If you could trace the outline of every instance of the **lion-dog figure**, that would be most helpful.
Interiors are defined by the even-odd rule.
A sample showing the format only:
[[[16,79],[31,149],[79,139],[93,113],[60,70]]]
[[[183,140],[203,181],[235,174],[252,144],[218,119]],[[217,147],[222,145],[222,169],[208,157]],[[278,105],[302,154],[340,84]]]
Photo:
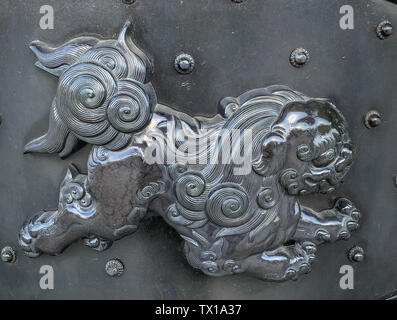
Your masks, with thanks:
[[[150,79],[153,64],[132,41],[127,32],[131,23],[127,22],[116,40],[102,40],[92,37],[79,37],[54,49],[39,41],[32,42],[30,47],[38,59],[37,66],[59,77],[58,89],[51,107],[48,133],[26,144],[25,152],[58,153],[63,158],[72,152],[80,141],[93,145],[88,162],[88,174],[82,174],[71,164],[60,187],[58,210],[42,212],[26,222],[20,231],[19,242],[28,256],[35,257],[42,253],[59,254],[71,243],[82,238],[85,244],[97,250],[104,250],[114,241],[135,232],[148,211],[158,213],[183,239],[186,258],[191,266],[213,276],[247,273],[264,280],[280,281],[295,278],[310,271],[318,244],[349,238],[351,231],[357,229],[360,214],[352,202],[344,198],[337,199],[333,208],[318,212],[299,203],[299,195],[331,192],[346,174],[353,162],[354,151],[348,134],[346,119],[329,100],[310,98],[285,86],[273,86],[249,91],[236,98],[224,98],[219,105],[219,113],[211,118],[193,117],[158,103]],[[222,161],[226,150],[230,161]],[[244,168],[240,159],[250,162]]]

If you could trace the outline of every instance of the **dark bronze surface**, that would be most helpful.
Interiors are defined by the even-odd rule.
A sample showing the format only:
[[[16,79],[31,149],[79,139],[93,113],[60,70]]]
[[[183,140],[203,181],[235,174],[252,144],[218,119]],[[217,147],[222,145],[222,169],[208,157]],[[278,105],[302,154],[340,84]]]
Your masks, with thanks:
[[[161,298],[381,298],[396,290],[396,190],[392,181],[397,172],[394,142],[397,135],[395,107],[397,103],[395,87],[397,42],[394,34],[381,42],[376,35],[376,26],[385,19],[396,25],[397,13],[395,4],[383,1],[248,1],[238,4],[228,0],[216,1],[136,1],[132,6],[116,1],[98,1],[47,1],[55,9],[55,30],[41,30],[38,23],[41,1],[6,1],[2,2],[0,40],[5,45],[0,54],[1,81],[0,110],[2,121],[0,129],[0,144],[2,159],[0,193],[0,245],[17,248],[16,234],[22,222],[33,212],[57,207],[58,188],[67,164],[73,162],[85,173],[89,148],[85,147],[62,162],[57,156],[39,155],[23,155],[23,145],[47,129],[48,109],[57,87],[57,80],[33,66],[35,59],[26,45],[37,38],[56,46],[79,35],[93,35],[114,38],[125,20],[130,19],[134,27],[134,40],[155,64],[152,80],[159,102],[194,116],[210,116],[216,114],[218,101],[225,96],[236,96],[250,89],[280,83],[311,96],[330,98],[348,121],[350,136],[356,147],[356,159],[343,184],[327,197],[319,195],[301,197],[302,204],[319,210],[331,206],[338,197],[349,197],[362,212],[361,228],[351,240],[319,247],[317,253],[318,260],[309,276],[303,276],[297,282],[269,283],[242,275],[218,278],[208,277],[192,270],[182,256],[179,237],[158,217],[148,218],[134,235],[117,242],[106,251],[100,253],[78,244],[72,245],[59,257],[42,256],[32,261],[17,250],[17,262],[0,264],[0,298]],[[355,290],[340,290],[340,265],[350,264],[346,252],[357,244],[365,249],[365,259],[355,266]],[[181,75],[174,71],[173,61],[180,52],[188,52],[195,58],[195,69],[190,75]],[[52,264],[55,274],[55,291],[42,291],[38,285],[40,265]],[[107,260],[116,256],[122,260],[127,269],[121,278],[108,278],[102,268]],[[351,3],[355,13],[355,30],[339,29],[339,7]],[[290,52],[301,46],[310,52],[310,62],[302,68],[293,68],[289,61]],[[371,110],[377,110],[382,116],[382,125],[368,131],[362,118]]]

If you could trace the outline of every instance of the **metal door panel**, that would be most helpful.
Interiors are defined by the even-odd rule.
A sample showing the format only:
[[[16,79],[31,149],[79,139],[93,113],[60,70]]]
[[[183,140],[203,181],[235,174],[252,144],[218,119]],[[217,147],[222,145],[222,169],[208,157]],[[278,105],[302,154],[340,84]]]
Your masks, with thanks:
[[[3,45],[0,54],[0,113],[2,120],[0,127],[1,164],[0,169],[0,247],[11,246],[17,251],[16,263],[0,263],[0,299],[47,299],[180,299],[367,299],[382,298],[397,290],[396,263],[397,251],[395,230],[397,226],[396,213],[397,190],[393,179],[397,175],[396,154],[393,148],[397,131],[394,108],[397,104],[396,81],[396,61],[397,41],[395,35],[385,40],[377,39],[375,27],[386,19],[397,25],[397,6],[391,2],[342,0],[332,1],[287,0],[247,1],[238,4],[228,0],[138,1],[129,6],[117,0],[57,1],[6,1],[0,5],[0,40]],[[217,113],[218,100],[230,96],[234,97],[253,88],[259,88],[274,84],[283,84],[314,97],[327,97],[333,101],[349,122],[349,132],[356,149],[356,160],[342,184],[330,195],[301,196],[301,202],[317,209],[331,206],[336,198],[348,196],[363,212],[360,227],[349,240],[320,246],[311,273],[294,282],[276,283],[263,281],[243,275],[220,277],[209,277],[191,268],[183,256],[179,235],[156,216],[144,220],[139,231],[117,242],[105,252],[94,252],[77,241],[57,257],[44,255],[34,260],[25,256],[18,247],[17,232],[25,219],[35,212],[56,207],[59,189],[67,165],[72,162],[84,173],[87,169],[86,162],[90,148],[86,146],[63,161],[53,155],[23,154],[24,144],[46,131],[48,121],[48,109],[57,87],[57,80],[34,66],[35,58],[28,48],[29,43],[37,38],[54,46],[84,34],[113,39],[127,19],[132,21],[134,42],[153,60],[154,68],[152,80],[159,102],[194,116],[210,116]],[[179,75],[173,67],[174,59],[181,51],[191,54],[196,62],[193,72],[187,75]],[[302,68],[293,68],[289,62],[290,51],[300,47],[308,49],[311,61]],[[54,7],[54,30],[43,30],[39,28],[40,8],[44,3]],[[342,290],[339,285],[341,265],[353,265],[355,278],[354,290]],[[354,30],[343,30],[339,27],[340,7],[347,4],[354,8]],[[119,278],[107,277],[104,268],[107,259],[120,258],[125,266],[125,273]],[[55,277],[54,290],[40,290],[41,265],[52,265]],[[381,114],[382,122],[380,127],[369,129],[364,126],[363,117],[374,108]],[[365,249],[365,260],[359,263],[350,263],[346,252],[356,244]]]

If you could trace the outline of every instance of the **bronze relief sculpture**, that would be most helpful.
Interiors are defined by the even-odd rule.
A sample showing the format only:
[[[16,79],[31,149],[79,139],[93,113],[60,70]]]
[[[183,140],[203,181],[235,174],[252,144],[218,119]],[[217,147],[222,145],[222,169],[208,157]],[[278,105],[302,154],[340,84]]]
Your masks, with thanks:
[[[59,77],[57,93],[51,106],[48,133],[26,145],[25,152],[58,153],[62,158],[71,153],[79,140],[93,145],[88,161],[88,174],[82,174],[71,164],[61,185],[58,210],[42,212],[25,223],[20,231],[19,242],[28,256],[35,257],[42,253],[58,254],[72,242],[83,237],[86,244],[97,250],[104,250],[114,241],[135,232],[148,211],[155,212],[179,233],[184,242],[184,251],[189,264],[209,275],[220,276],[245,272],[264,280],[279,281],[296,278],[301,274],[309,272],[315,256],[317,244],[350,238],[350,232],[358,228],[360,213],[351,201],[344,198],[338,199],[333,208],[318,212],[299,203],[299,195],[332,192],[352,165],[354,152],[345,118],[329,100],[314,99],[284,86],[277,85],[248,91],[236,98],[224,98],[219,105],[219,113],[212,118],[196,117],[174,110],[157,102],[155,91],[150,82],[151,62],[128,37],[128,21],[116,40],[101,40],[91,37],[79,37],[53,49],[38,40],[32,43],[31,48],[38,58],[37,66]]]

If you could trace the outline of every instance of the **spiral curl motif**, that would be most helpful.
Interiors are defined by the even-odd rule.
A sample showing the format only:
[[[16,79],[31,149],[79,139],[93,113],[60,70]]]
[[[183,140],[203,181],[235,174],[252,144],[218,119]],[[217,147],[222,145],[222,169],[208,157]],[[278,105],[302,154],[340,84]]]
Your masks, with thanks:
[[[203,204],[205,200],[199,198],[203,193],[205,189],[205,183],[204,179],[200,176],[195,174],[188,174],[179,177],[175,184],[175,193],[177,198],[179,202],[184,208],[195,211],[201,211],[203,208]]]
[[[249,204],[249,199],[247,193],[241,188],[237,186],[223,186],[210,193],[207,204],[207,213],[211,220],[217,224],[224,227],[234,227],[239,226],[248,221],[253,213],[248,210]]]
[[[103,145],[112,150],[116,150],[125,146],[130,140],[130,133],[140,130],[150,121],[152,113],[150,101],[144,89],[134,80],[117,80],[111,71],[96,62],[84,62],[71,66],[60,78],[56,101],[56,108],[62,120],[79,139],[95,145]],[[106,56],[96,55],[99,60]]]
[[[115,80],[109,71],[98,65],[91,63],[80,63],[71,67],[64,73],[60,79],[57,95],[57,109],[62,119],[73,132],[81,137],[92,137],[104,134],[109,126],[106,114],[106,106],[109,99],[117,90],[117,85]],[[108,137],[109,141],[118,133],[116,131]]]
[[[302,189],[300,186],[298,174],[296,170],[291,168],[287,169],[286,169],[281,173],[280,178],[280,184],[286,189],[289,194],[293,195],[297,195]]]
[[[257,200],[259,206],[265,209],[269,209],[273,207],[274,207],[278,200],[273,189],[271,188],[264,188],[258,193]]]
[[[150,103],[143,89],[138,86],[135,82],[125,80],[122,84],[121,93],[114,96],[111,100],[107,109],[107,115],[110,123],[116,130],[127,133],[135,132],[143,128],[148,122],[151,116],[151,112]]]

